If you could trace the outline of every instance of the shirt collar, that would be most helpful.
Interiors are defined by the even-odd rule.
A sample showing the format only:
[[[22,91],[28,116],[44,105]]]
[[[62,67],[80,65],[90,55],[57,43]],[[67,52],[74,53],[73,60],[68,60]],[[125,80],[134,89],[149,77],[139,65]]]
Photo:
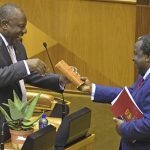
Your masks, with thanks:
[[[0,36],[4,42],[7,48],[9,45],[9,44],[4,36],[0,33]]]
[[[150,68],[149,68],[143,77],[144,81],[150,73]]]

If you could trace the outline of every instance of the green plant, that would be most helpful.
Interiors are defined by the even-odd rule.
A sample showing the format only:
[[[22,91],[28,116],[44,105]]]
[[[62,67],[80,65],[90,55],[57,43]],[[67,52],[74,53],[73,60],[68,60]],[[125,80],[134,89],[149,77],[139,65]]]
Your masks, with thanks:
[[[39,94],[32,99],[28,101],[22,102],[13,90],[14,100],[13,102],[11,99],[8,99],[8,104],[4,103],[2,104],[9,108],[10,113],[7,113],[0,105],[0,110],[5,117],[7,123],[11,129],[16,130],[28,130],[32,129],[35,123],[41,118],[42,114],[34,120],[31,120],[31,118],[33,114],[37,101],[39,100],[40,94]]]

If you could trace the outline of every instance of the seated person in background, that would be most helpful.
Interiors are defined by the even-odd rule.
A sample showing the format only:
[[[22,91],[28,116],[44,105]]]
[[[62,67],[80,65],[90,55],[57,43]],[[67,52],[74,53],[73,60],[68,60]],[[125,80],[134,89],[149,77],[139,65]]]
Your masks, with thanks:
[[[121,137],[120,148],[120,150],[150,150],[150,35],[145,35],[141,37],[140,37],[135,44],[134,55],[133,61],[137,67],[138,72],[140,76],[136,82],[129,88],[129,90],[133,98],[140,109],[143,112],[144,116],[143,118],[128,122],[126,122],[117,118],[113,118],[116,123],[116,130]],[[82,91],[91,93],[91,97],[94,102],[105,103],[111,103],[111,101],[115,99],[122,89],[123,88],[113,87],[108,87],[100,85],[93,84],[85,77],[81,77],[81,79],[86,82],[85,83],[80,89]],[[143,81],[142,83],[140,82]]]
[[[26,100],[26,92],[24,83],[28,83],[38,87],[52,90],[57,92],[61,92],[63,90],[63,86],[68,82],[65,77],[55,74],[48,74],[47,72],[47,68],[44,62],[37,58],[32,59],[28,59],[27,56],[26,51],[22,43],[21,42],[22,36],[27,32],[26,28],[27,20],[26,16],[23,10],[17,6],[13,4],[5,4],[1,6],[0,7],[0,105],[2,105],[2,103],[7,103],[8,98],[9,99],[13,99],[13,91],[14,89],[17,94],[23,101]],[[5,127],[4,134],[4,138],[5,140],[9,139],[10,136],[8,127]],[[4,118],[2,114],[0,112],[0,130],[1,132],[2,125],[5,119]],[[5,106],[5,110],[8,111],[6,107]]]

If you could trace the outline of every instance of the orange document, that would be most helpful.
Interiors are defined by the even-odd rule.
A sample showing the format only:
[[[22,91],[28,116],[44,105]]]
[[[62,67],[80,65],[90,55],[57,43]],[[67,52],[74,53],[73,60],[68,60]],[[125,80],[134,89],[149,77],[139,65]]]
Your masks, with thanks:
[[[69,80],[78,88],[85,83],[80,79],[80,76],[77,72],[73,71],[73,68],[67,64],[64,60],[62,60],[56,64],[55,67],[63,73],[63,75],[67,77],[68,79]]]
[[[137,105],[133,99],[133,98],[129,91],[127,87],[124,87],[124,88],[118,95],[111,103],[112,105],[111,109],[113,114],[114,114],[115,117],[118,117],[125,120],[125,121],[129,121],[139,119],[143,117],[143,113],[142,112]]]

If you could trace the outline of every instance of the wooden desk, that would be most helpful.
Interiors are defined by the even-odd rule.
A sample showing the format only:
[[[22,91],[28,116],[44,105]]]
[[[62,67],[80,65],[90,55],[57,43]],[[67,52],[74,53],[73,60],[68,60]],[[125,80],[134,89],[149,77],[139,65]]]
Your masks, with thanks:
[[[47,117],[48,121],[48,123],[56,127],[56,131],[57,131],[62,121],[62,119],[60,118],[51,117]],[[37,131],[39,129],[38,122],[34,127],[34,131]],[[37,117],[35,116],[31,118],[33,119],[33,120]]]
[[[81,140],[70,146],[65,149],[66,150],[94,150],[93,145],[94,145],[95,135],[96,134],[91,134],[91,135]],[[56,129],[57,131],[61,123],[61,118],[59,118],[47,117],[49,123],[56,127]],[[9,141],[5,143],[5,150],[16,150],[12,148],[11,142],[9,139]],[[38,128],[38,123],[34,128],[35,132]],[[35,119],[35,117],[32,118]]]
[[[94,149],[93,145],[94,147],[95,134],[91,134],[91,135],[80,141],[64,149],[67,150],[94,150]],[[11,143],[9,140],[6,144],[5,142],[5,150],[16,150],[12,148]]]

